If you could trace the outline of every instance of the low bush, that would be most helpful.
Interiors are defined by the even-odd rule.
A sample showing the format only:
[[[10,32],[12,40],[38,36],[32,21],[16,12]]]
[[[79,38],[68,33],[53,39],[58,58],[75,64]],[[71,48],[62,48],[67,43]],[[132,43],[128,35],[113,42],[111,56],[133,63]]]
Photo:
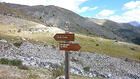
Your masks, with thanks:
[[[56,65],[56,70],[53,70],[53,79],[55,79],[59,76],[61,76],[65,74],[64,69],[64,61],[63,63],[62,61],[61,66]]]
[[[99,44],[96,44],[96,46],[99,46]]]
[[[1,60],[0,58],[0,63],[3,64],[12,65],[13,66],[17,66],[22,65],[22,61],[20,60],[15,59],[13,60],[9,60],[6,58],[2,58]]]
[[[63,70],[53,70],[53,77],[56,78],[59,76],[61,76],[65,74]]]
[[[17,42],[13,43],[14,46],[19,47],[21,46],[22,42]]]
[[[15,60],[17,59],[13,60],[10,60],[10,65],[14,66],[18,66],[22,65],[22,61],[20,60]]]
[[[9,64],[9,60],[5,58],[1,58],[3,59],[0,59],[0,63],[3,64]]]
[[[90,67],[84,67],[83,70],[86,71],[90,71]]]

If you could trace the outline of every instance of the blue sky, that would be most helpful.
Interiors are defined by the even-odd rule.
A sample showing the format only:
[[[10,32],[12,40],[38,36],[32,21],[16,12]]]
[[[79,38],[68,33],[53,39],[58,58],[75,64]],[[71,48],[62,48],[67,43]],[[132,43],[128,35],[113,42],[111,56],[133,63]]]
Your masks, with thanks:
[[[89,16],[94,17],[97,15],[95,14],[99,14],[97,13],[105,9],[110,10],[115,10],[116,11],[118,15],[122,14],[123,11],[121,10],[124,4],[130,1],[136,1],[134,0],[88,0],[88,1],[84,3],[81,5],[79,6],[81,7],[88,6],[93,7],[94,6],[98,6],[98,9],[97,10],[87,11],[89,12],[78,13],[83,16]]]
[[[77,13],[82,16],[86,17],[97,18],[104,19],[108,19],[118,22],[123,22],[136,21],[140,22],[140,0],[0,0],[0,2],[14,3],[18,4],[31,5],[31,6],[36,5],[53,5],[65,8],[72,11]]]

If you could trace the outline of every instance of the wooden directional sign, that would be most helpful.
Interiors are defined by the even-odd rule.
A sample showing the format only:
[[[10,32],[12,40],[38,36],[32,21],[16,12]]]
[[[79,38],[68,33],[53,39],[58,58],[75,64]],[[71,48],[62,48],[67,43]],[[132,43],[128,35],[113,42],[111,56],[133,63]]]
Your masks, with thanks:
[[[74,34],[70,34],[64,33],[63,34],[59,33],[61,34],[56,34],[54,37],[55,40],[58,41],[74,41]]]
[[[66,43],[60,43],[60,47],[59,45],[60,50],[71,51],[77,51],[81,49],[79,48],[81,48],[79,44]]]

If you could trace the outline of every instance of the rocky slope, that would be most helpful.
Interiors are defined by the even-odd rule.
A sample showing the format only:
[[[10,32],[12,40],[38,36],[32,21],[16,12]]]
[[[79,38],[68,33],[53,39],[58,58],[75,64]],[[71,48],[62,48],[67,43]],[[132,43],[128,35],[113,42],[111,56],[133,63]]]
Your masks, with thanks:
[[[114,79],[140,79],[140,63],[138,63],[134,61],[122,59],[112,57],[104,55],[94,53],[84,52],[72,52],[71,55],[71,64],[70,69],[71,67],[71,73],[93,77],[99,76],[103,78]],[[23,64],[25,64],[29,66],[40,67],[52,69],[55,69],[56,67],[60,67],[64,65],[64,53],[63,51],[59,51],[57,47],[53,45],[41,45],[33,44],[26,42],[17,47],[12,44],[1,43],[0,46],[0,58],[17,59],[19,59],[23,61]],[[88,71],[84,70],[84,67],[88,67],[90,68]]]

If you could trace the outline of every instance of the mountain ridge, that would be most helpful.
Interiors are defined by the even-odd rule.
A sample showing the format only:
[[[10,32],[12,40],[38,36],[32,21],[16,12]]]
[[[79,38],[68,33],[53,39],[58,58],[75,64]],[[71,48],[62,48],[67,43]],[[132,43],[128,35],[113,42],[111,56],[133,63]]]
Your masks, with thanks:
[[[101,23],[103,24],[99,24],[101,20],[102,19],[90,18],[86,18],[79,15],[73,12],[60,7],[54,6],[53,5],[45,6],[40,5],[36,6],[29,6],[13,4],[9,4],[3,3],[6,5],[24,14],[34,18],[38,20],[47,26],[51,26],[60,28],[61,29],[65,30],[65,22],[68,21],[70,22],[70,26],[72,27],[69,29],[73,32],[80,33],[82,34],[96,36],[105,38],[110,39],[122,41],[128,42],[132,42],[136,44],[139,44],[140,40],[139,42],[140,36],[139,37],[140,32],[140,29],[138,29],[132,26],[133,25],[126,24],[122,24],[118,23],[108,20],[103,20],[105,21]],[[19,6],[21,7],[18,7]]]
[[[132,21],[128,23],[136,27],[140,28],[140,23],[136,21]]]

